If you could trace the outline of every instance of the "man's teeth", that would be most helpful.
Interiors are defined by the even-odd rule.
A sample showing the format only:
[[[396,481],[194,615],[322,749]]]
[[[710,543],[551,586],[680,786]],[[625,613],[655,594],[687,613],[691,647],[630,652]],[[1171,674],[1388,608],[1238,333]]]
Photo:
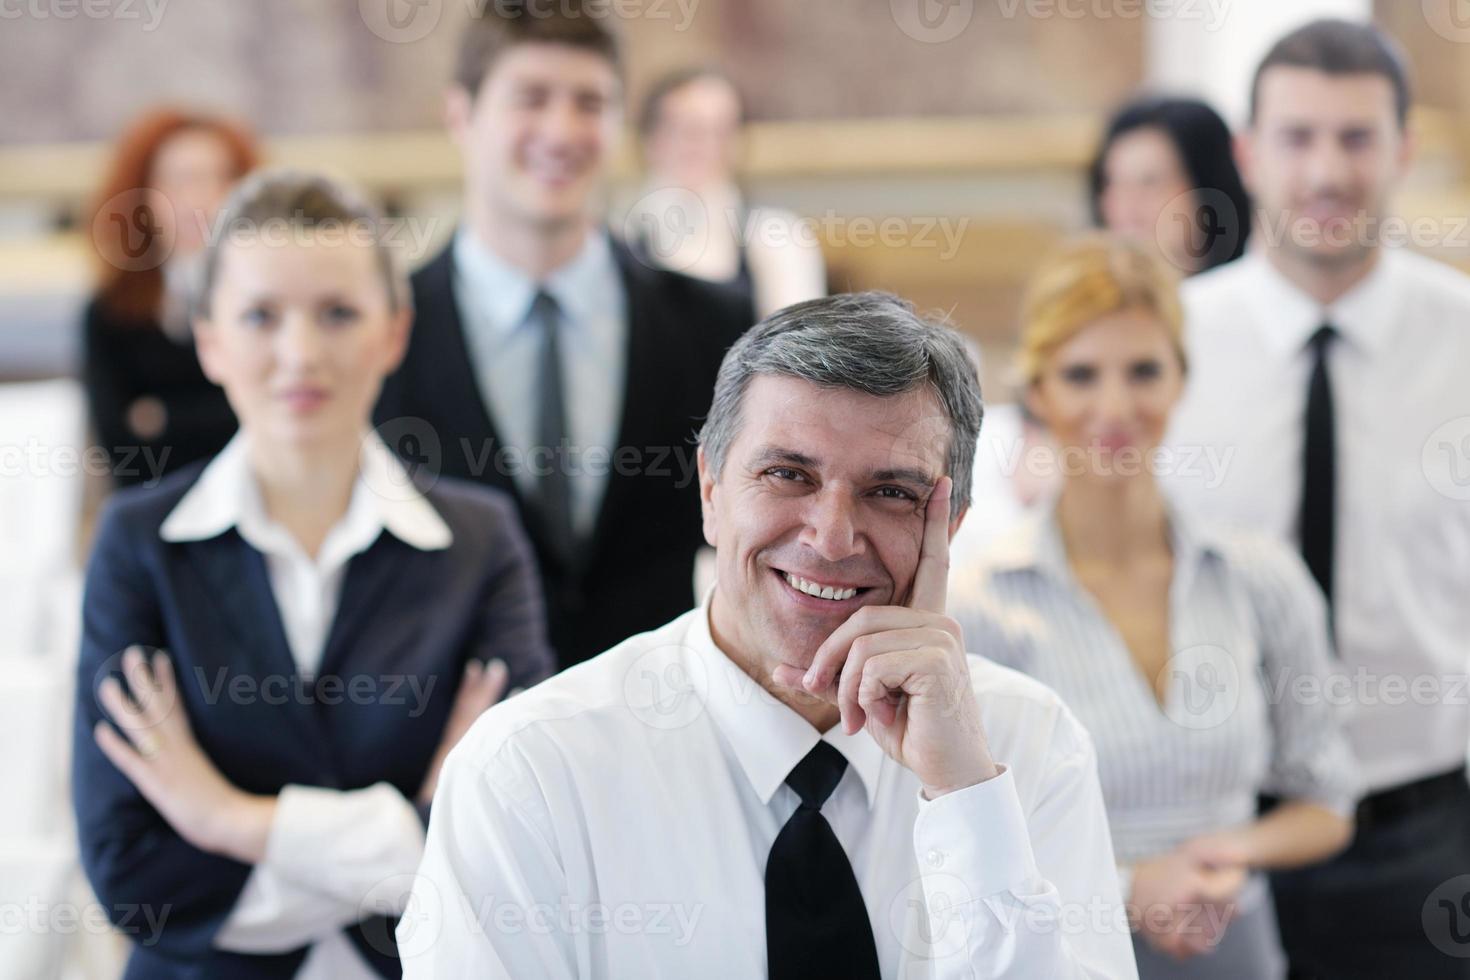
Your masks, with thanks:
[[[787,573],[783,573],[786,581],[794,588],[806,594],[820,598],[838,601],[849,599],[856,595],[858,590],[854,588],[836,589],[830,586],[824,587]]]

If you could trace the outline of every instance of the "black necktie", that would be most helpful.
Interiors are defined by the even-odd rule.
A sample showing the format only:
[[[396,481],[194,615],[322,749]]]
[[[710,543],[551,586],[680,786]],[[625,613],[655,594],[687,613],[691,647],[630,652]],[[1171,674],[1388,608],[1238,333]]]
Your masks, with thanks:
[[[1324,325],[1312,336],[1309,348],[1315,357],[1306,400],[1302,493],[1299,520],[1299,530],[1302,554],[1309,569],[1324,593],[1330,612],[1333,595],[1333,572],[1335,521],[1336,451],[1335,417],[1327,355],[1337,332],[1331,325]]]
[[[543,290],[535,296],[527,321],[542,335],[537,382],[537,412],[535,442],[530,464],[541,469],[536,474],[540,499],[538,504],[548,545],[564,566],[571,565],[576,547],[571,504],[570,482],[562,449],[567,436],[563,379],[559,346],[560,311],[555,299]]]
[[[844,849],[820,811],[844,773],[847,761],[831,744],[819,741],[785,779],[800,798],[800,805],[780,831],[771,849],[765,873],[768,974],[771,980],[818,980],[830,977],[845,980],[876,980],[880,975],[874,939],[864,900]]]

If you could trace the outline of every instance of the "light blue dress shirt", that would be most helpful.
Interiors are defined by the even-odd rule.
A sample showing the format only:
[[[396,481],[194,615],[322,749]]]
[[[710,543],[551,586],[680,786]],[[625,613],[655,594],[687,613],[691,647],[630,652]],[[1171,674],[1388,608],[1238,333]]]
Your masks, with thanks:
[[[623,412],[629,325],[626,292],[605,230],[589,235],[581,251],[540,283],[491,252],[465,227],[459,228],[453,246],[455,299],[481,394],[504,446],[471,446],[466,450],[491,466],[506,467],[523,495],[534,498],[538,482],[526,454],[535,441],[540,333],[527,319],[537,290],[544,289],[557,301],[561,314],[560,350],[570,450],[565,459],[570,479],[573,520],[577,533],[585,537],[593,531],[605,489]]]

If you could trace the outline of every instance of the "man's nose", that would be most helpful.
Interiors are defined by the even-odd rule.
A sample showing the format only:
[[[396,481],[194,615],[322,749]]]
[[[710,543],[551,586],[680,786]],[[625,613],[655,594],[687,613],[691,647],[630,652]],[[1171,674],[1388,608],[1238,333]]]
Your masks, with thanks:
[[[807,515],[805,538],[808,545],[826,561],[838,562],[848,558],[862,550],[862,536],[857,524],[857,517],[852,499],[847,493],[825,490],[813,495]]]
[[[1334,193],[1343,193],[1349,184],[1351,171],[1349,155],[1335,139],[1320,138],[1315,141],[1308,159],[1308,177],[1310,188],[1315,194]]]

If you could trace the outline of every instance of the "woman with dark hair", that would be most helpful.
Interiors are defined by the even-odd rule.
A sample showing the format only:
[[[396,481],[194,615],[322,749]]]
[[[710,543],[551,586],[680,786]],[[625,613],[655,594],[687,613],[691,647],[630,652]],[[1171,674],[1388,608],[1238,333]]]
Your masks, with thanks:
[[[257,164],[258,154],[253,138],[238,125],[211,116],[161,108],[136,120],[119,138],[110,169],[91,210],[90,234],[99,262],[99,279],[84,319],[84,378],[97,440],[110,456],[113,475],[119,485],[155,481],[169,471],[222,450],[237,426],[223,392],[204,377],[195,354],[183,301],[191,268],[206,239],[218,207],[234,183]]]
[[[1190,99],[1147,97],[1127,104],[1112,117],[1089,171],[1091,212],[1095,226],[1152,244],[1161,255],[1182,274],[1192,275],[1236,259],[1244,253],[1250,230],[1250,201],[1233,158],[1231,132],[1218,114],[1206,104]]]

